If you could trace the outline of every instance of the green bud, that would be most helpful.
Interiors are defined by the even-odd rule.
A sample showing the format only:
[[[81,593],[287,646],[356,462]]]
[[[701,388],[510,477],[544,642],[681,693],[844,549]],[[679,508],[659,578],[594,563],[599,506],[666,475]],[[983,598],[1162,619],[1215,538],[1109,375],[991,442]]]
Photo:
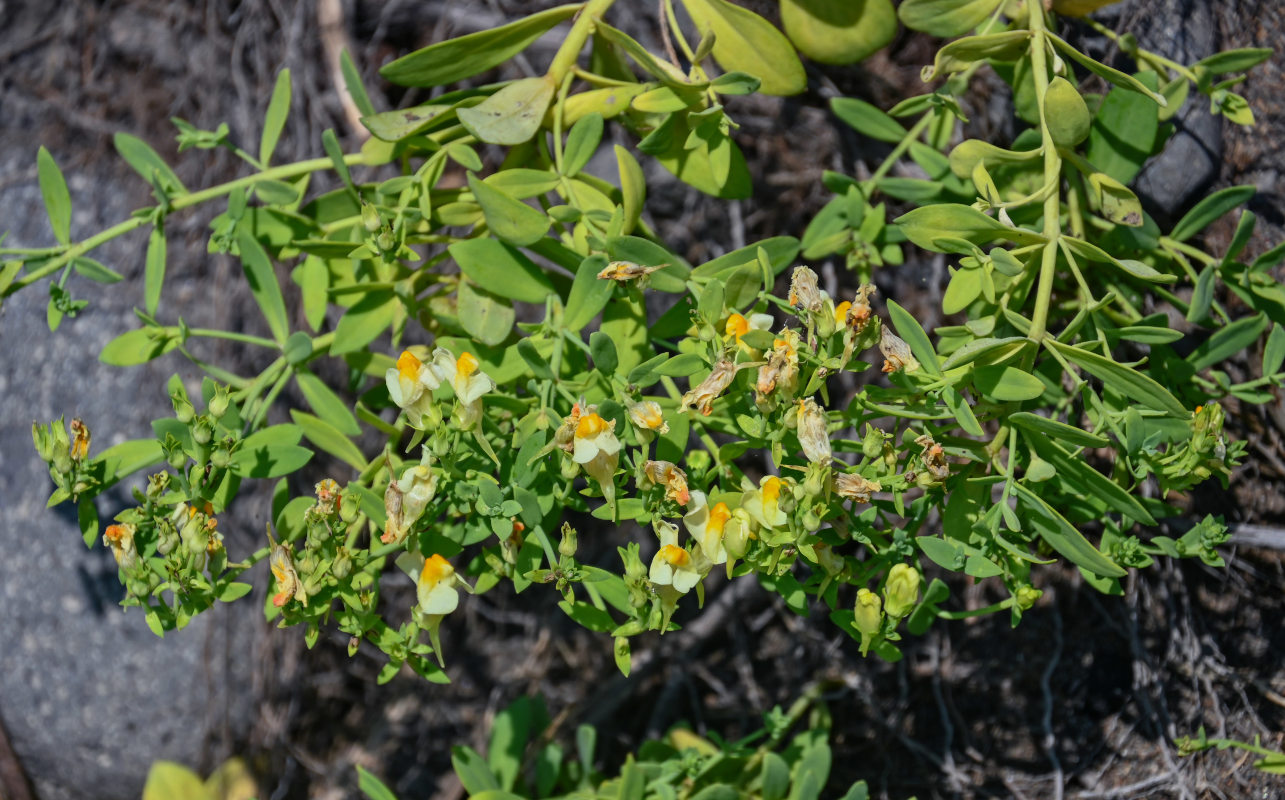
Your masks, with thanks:
[[[38,423],[33,423],[32,428],[33,441],[38,454],[42,460],[47,462],[52,460],[53,454],[53,443],[50,431],[50,426],[41,425]]]
[[[368,233],[374,233],[382,227],[382,221],[378,212],[375,206],[369,203],[363,202],[361,206],[361,218],[363,226]]]
[[[196,444],[203,446],[209,444],[213,437],[214,429],[213,421],[207,415],[202,415],[195,419],[191,428],[193,440]]]
[[[899,619],[909,613],[917,603],[921,578],[918,569],[903,563],[892,566],[884,587],[884,599],[886,614],[895,619]]]
[[[179,422],[185,425],[191,422],[195,415],[195,409],[184,391],[180,388],[170,395],[176,417]]]
[[[386,252],[391,251],[395,246],[396,242],[391,232],[387,231],[380,232],[376,239],[376,243],[380,250]]]
[[[564,522],[561,531],[561,539],[558,548],[558,552],[563,556],[567,558],[574,558],[578,547],[577,534],[575,529],[571,527],[569,523]]]
[[[347,648],[348,656],[351,658],[355,656],[358,651],[361,641],[358,636],[351,636]]]
[[[223,469],[227,468],[231,462],[231,457],[226,449],[220,448],[214,451],[211,455],[210,463],[216,468]]]
[[[228,409],[230,402],[229,389],[225,386],[218,386],[210,400],[208,406],[209,413],[216,419],[221,419]]]
[[[861,588],[857,594],[854,615],[854,626],[865,636],[873,636],[879,633],[882,627],[882,604],[878,595],[866,588]]]
[[[360,512],[360,496],[352,491],[348,491],[341,494],[339,505],[339,515],[341,520],[346,524],[350,524],[356,519]]]
[[[1016,603],[1021,610],[1029,610],[1042,595],[1044,593],[1030,585],[1023,585],[1017,589],[1014,595]]]
[[[1076,88],[1067,80],[1061,77],[1055,77],[1049,84],[1044,97],[1044,118],[1053,142],[1060,147],[1073,147],[1084,141],[1088,136],[1092,120],[1085,101]]]
[[[164,472],[149,474],[147,487],[146,491],[147,497],[154,499],[159,497],[168,489],[171,478],[169,473]]]

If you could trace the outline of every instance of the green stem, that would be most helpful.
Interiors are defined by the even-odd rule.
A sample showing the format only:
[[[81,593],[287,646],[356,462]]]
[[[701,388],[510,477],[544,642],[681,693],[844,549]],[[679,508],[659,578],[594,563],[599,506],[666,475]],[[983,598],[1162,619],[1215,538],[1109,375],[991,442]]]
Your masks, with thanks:
[[[221,196],[227,195],[239,188],[249,187],[261,181],[285,179],[334,167],[329,157],[308,160],[273,168],[248,176],[173,199],[169,203],[169,211],[182,210]],[[11,284],[0,296],[7,297],[20,289],[53,273],[75,258],[84,255],[110,240],[152,223],[146,215],[128,219],[74,245],[62,249],[62,255],[39,267]],[[363,165],[365,157],[361,154],[344,155],[344,163],[351,166]]]
[[[1044,156],[1044,175],[1046,184],[1060,181],[1062,162],[1051,134],[1045,112],[1044,99],[1049,83],[1047,56],[1048,43],[1043,3],[1029,1],[1029,25],[1032,35],[1030,50],[1037,105],[1039,109]],[[1031,329],[1028,335],[1033,341],[1039,342],[1046,330],[1054,280],[1056,274],[1057,244],[1060,234],[1060,191],[1054,191],[1044,200],[1044,234],[1046,241],[1042,257]],[[1027,360],[1034,360],[1033,350]]]
[[[616,0],[588,0],[580,10],[571,29],[550,64],[547,75],[556,84],[560,84],[575,65],[597,19],[613,4]]]
[[[272,340],[265,338],[236,332],[213,329],[194,328],[188,330],[189,335],[208,338],[216,338],[256,345],[276,350],[280,348],[279,344]],[[165,330],[176,333],[178,329],[173,326]]]
[[[922,115],[878,167],[869,180],[872,185],[886,175],[908,149],[913,142],[917,141],[933,120],[934,116],[931,112]]]

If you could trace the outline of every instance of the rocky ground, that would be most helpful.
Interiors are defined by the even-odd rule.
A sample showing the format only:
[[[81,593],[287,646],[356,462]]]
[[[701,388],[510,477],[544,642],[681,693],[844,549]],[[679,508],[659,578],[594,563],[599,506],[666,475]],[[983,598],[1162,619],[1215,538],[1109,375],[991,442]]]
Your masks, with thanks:
[[[895,666],[865,660],[823,617],[801,619],[747,582],[715,589],[709,610],[680,634],[638,642],[639,665],[630,679],[617,677],[606,641],[570,625],[552,602],[494,592],[467,604],[443,630],[456,683],[438,688],[409,675],[377,687],[378,659],[346,656],[339,637],[304,650],[300,632],[271,630],[262,620],[259,595],[228,606],[162,641],[149,634],[139,613],[122,614],[110,556],[81,546],[74,511],[43,509],[49,483],[30,446],[30,421],[81,415],[94,430],[96,448],[148,434],[148,420],[167,411],[162,385],[173,371],[195,381],[196,371],[176,357],[129,370],[104,369],[95,359],[102,342],[134,325],[145,242],[126,237],[95,253],[126,280],[92,295],[89,309],[50,335],[39,288],[16,295],[0,313],[0,544],[0,677],[0,792],[4,798],[134,798],[152,759],[175,759],[206,771],[233,754],[253,764],[265,798],[353,797],[356,763],[385,776],[404,798],[463,796],[449,769],[449,744],[483,746],[493,713],[521,694],[543,693],[563,740],[583,721],[598,723],[608,762],[679,720],[729,737],[755,727],[761,713],[823,679],[835,722],[836,782],[866,778],[879,797],[1188,797],[1273,798],[1285,792],[1233,751],[1179,759],[1170,740],[1204,725],[1212,734],[1282,745],[1285,713],[1285,569],[1278,551],[1233,546],[1226,570],[1166,563],[1132,580],[1123,599],[1098,595],[1071,573],[1045,573],[1046,597],[1015,632],[1000,617],[938,625]],[[0,225],[15,243],[49,243],[35,172],[35,147],[44,142],[69,177],[78,235],[105,228],[147,202],[147,189],[111,150],[111,133],[133,132],[174,160],[188,185],[208,185],[238,174],[225,153],[175,153],[171,115],[209,129],[226,120],[235,139],[252,142],[277,69],[291,67],[297,104],[277,159],[312,157],[327,126],[351,148],[358,143],[352,119],[334,88],[333,56],[348,46],[382,108],[418,101],[379,82],[374,71],[391,57],[434,40],[495,24],[535,5],[517,0],[373,2],[77,0],[56,4],[0,0]],[[757,190],[750,200],[717,204],[656,174],[648,213],[665,239],[696,263],[762,236],[799,233],[826,198],[821,169],[855,172],[859,161],[881,154],[827,115],[824,101],[839,92],[888,106],[914,89],[932,44],[905,35],[862,67],[814,71],[809,94],[787,100],[750,98],[735,109]],[[1155,214],[1171,218],[1212,187],[1252,181],[1261,191],[1251,206],[1278,240],[1282,229],[1280,140],[1285,60],[1277,56],[1244,86],[1261,124],[1251,133],[1212,123],[1201,107],[1189,110],[1171,153],[1143,179]],[[1285,24],[1270,1],[1131,0],[1108,12],[1149,45],[1187,59],[1220,47],[1280,45]],[[234,263],[205,253],[207,213],[173,217],[164,315],[258,333]],[[1253,454],[1227,491],[1207,488],[1190,498],[1190,511],[1266,527],[1259,541],[1270,541],[1285,516],[1285,415],[1280,407],[1232,413]],[[945,268],[928,261],[878,275],[882,295],[918,304],[931,327]],[[231,548],[248,547],[266,515],[266,497],[251,491],[223,526]],[[970,112],[979,132],[1002,137],[1011,127],[998,85],[984,83]],[[650,6],[628,4],[638,36],[651,37]],[[994,602],[985,589],[955,584],[971,608]],[[99,502],[105,519],[129,501],[122,492]],[[245,357],[231,348],[208,353],[224,362]],[[825,265],[831,289],[847,278]],[[527,55],[537,65],[549,56],[539,45]]]

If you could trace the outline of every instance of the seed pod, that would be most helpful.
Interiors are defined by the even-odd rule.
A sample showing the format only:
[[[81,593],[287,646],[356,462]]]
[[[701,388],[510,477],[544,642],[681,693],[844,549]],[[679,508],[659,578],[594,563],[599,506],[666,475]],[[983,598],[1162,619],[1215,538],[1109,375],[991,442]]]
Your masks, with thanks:
[[[1086,103],[1075,87],[1064,78],[1055,77],[1050,83],[1044,97],[1045,119],[1051,136],[1055,144],[1061,147],[1073,147],[1082,142],[1089,134],[1091,119]]]

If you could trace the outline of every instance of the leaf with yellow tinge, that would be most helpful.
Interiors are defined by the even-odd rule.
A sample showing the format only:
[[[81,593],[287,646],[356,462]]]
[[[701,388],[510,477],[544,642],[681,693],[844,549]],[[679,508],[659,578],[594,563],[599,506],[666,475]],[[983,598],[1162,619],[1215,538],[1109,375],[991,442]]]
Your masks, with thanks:
[[[896,36],[897,18],[890,0],[780,0],[780,11],[784,30],[799,51],[814,61],[834,65],[852,64],[865,58],[888,44]]]
[[[259,795],[258,788],[254,779],[244,761],[239,758],[232,758],[220,765],[205,782],[205,786],[212,800],[252,800]]]
[[[712,54],[720,67],[729,72],[745,72],[761,79],[760,92],[769,95],[793,95],[806,89],[806,73],[788,39],[768,21],[752,12],[723,0],[683,0],[684,5],[702,35],[711,30],[715,37]]]
[[[477,106],[459,109],[456,114],[464,127],[479,140],[492,144],[515,145],[529,141],[539,129],[556,88],[552,79],[546,75],[518,80],[506,85]]]
[[[168,761],[156,761],[150,768],[143,791],[142,800],[213,800],[213,796],[197,774],[191,770],[177,763]]]

